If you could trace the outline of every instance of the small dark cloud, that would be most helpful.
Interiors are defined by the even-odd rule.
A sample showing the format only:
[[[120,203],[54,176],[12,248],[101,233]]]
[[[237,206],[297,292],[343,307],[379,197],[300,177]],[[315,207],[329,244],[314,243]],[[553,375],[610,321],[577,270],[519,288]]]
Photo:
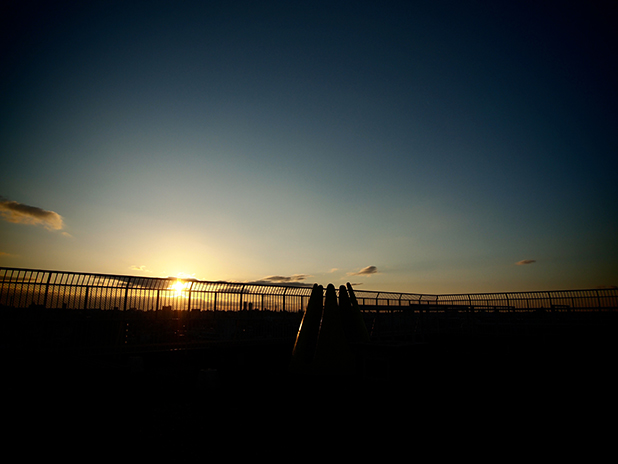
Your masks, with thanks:
[[[269,276],[262,279],[262,281],[273,283],[284,283],[299,282],[304,280],[310,276],[303,274],[295,274],[291,276]]]
[[[526,265],[531,264],[536,262],[536,260],[532,259],[525,259],[527,260],[522,260],[514,264],[519,265]]]
[[[265,277],[257,281],[248,282],[248,283],[266,285],[281,284],[293,286],[312,286],[313,284],[302,282],[307,278],[312,276],[304,274],[295,274],[290,276],[274,275]]]
[[[44,226],[47,230],[60,230],[64,227],[63,218],[57,213],[53,211],[49,211],[38,207],[23,204],[0,197],[0,214],[6,221],[17,224],[40,225]]]
[[[368,266],[356,272],[353,272],[347,274],[353,276],[358,275],[372,275],[378,273],[378,270],[376,266]]]

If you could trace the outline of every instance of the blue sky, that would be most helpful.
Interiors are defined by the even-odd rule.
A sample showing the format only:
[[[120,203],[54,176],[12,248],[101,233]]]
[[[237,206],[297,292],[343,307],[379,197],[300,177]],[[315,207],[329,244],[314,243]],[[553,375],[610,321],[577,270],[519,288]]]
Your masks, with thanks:
[[[28,2],[7,8],[3,16],[0,133],[0,266],[155,276],[189,275],[203,280],[331,282],[337,285],[349,281],[364,289],[438,293],[571,289],[618,285],[617,153],[618,149],[616,11],[596,2],[523,2],[505,7],[498,2],[320,2],[235,2],[100,2]]]

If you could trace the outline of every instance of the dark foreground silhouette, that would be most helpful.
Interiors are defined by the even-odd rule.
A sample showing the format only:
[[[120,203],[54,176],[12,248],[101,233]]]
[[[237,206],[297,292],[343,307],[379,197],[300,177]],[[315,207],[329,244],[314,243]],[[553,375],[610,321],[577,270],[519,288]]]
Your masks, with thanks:
[[[43,320],[28,312],[6,313],[1,359],[4,420],[14,433],[50,437],[61,440],[78,437],[128,437],[144,439],[212,439],[219,435],[265,433],[276,439],[275,429],[294,434],[317,418],[323,426],[347,423],[372,433],[374,428],[420,433],[443,433],[447,430],[470,431],[472,426],[507,431],[525,424],[569,425],[577,414],[609,410],[612,404],[613,366],[616,349],[616,312],[582,315],[536,315],[518,322],[507,314],[480,319],[471,331],[466,319],[436,319],[441,331],[421,333],[410,330],[424,320],[410,319],[411,326],[391,336],[354,339],[346,347],[345,364],[330,362],[328,349],[312,347],[325,369],[292,369],[297,352],[300,314],[280,314],[276,324],[283,323],[284,336],[270,336],[274,314],[220,314],[218,327],[234,327],[233,336],[203,340],[196,344],[160,343],[132,343],[148,334],[144,328],[177,337],[201,326],[197,334],[208,334],[214,315],[197,315],[196,325],[188,325],[188,319],[174,318],[159,320],[157,315],[123,315],[122,321],[105,314],[101,325],[88,314],[71,313],[66,319],[50,318],[48,309]],[[50,324],[60,330],[59,321],[74,323],[74,339],[67,335],[70,331],[49,331]],[[101,346],[87,340],[111,340],[110,349],[93,349]],[[117,334],[129,334],[119,350]],[[54,333],[66,334],[58,344]],[[65,340],[79,340],[73,348]],[[127,326],[141,329],[125,332]]]
[[[38,433],[64,435],[108,433],[151,438],[176,436],[193,437],[252,427],[262,431],[268,421],[278,424],[294,424],[302,417],[319,417],[323,420],[351,420],[354,416],[365,423],[406,419],[407,427],[459,424],[482,418],[500,424],[542,412],[553,420],[581,408],[607,407],[615,342],[596,333],[574,338],[575,333],[546,334],[525,338],[453,337],[428,343],[377,343],[354,346],[357,366],[353,373],[321,375],[291,374],[288,369],[294,342],[181,351],[172,351],[110,356],[59,356],[55,353],[17,356],[4,360],[4,395],[6,420],[17,429]]]

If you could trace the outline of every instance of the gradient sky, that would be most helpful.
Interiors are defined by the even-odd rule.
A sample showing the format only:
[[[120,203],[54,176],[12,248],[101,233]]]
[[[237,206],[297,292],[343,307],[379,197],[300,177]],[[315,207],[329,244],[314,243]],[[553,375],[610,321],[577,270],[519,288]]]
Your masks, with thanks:
[[[429,1],[322,1],[195,2],[191,1],[15,2],[2,10],[0,86],[0,266],[151,276],[190,276],[204,280],[358,283],[359,289],[435,293],[576,289],[618,285],[618,59],[616,10],[593,2],[563,2]]]

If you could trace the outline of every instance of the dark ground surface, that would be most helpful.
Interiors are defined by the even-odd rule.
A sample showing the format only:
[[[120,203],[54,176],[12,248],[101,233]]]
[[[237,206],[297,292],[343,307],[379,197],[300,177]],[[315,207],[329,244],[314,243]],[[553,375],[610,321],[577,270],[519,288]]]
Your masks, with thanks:
[[[280,341],[214,343],[196,350],[139,351],[123,354],[89,355],[47,350],[4,350],[0,361],[2,376],[3,422],[9,425],[3,443],[12,446],[25,439],[24,451],[45,449],[43,442],[74,450],[76,443],[91,443],[97,452],[124,445],[150,450],[198,447],[210,450],[224,448],[229,455],[250,452],[280,452],[295,444],[305,453],[317,453],[328,442],[349,443],[345,437],[353,432],[355,452],[382,459],[385,448],[404,447],[425,450],[438,458],[448,451],[474,457],[498,447],[510,457],[535,444],[568,452],[575,447],[586,447],[586,460],[605,443],[613,443],[610,433],[616,412],[616,356],[618,345],[615,316],[576,323],[518,326],[512,324],[479,326],[473,331],[444,331],[421,342],[404,337],[376,340],[353,348],[356,362],[353,375],[292,375],[288,371],[294,340]]]
[[[171,438],[215,440],[218,436],[292,433],[318,419],[325,427],[345,424],[371,433],[429,433],[434,437],[447,432],[476,433],[529,433],[530,428],[582,427],[582,423],[594,423],[613,411],[615,398],[616,342],[595,332],[575,339],[572,334],[546,334],[525,339],[510,339],[502,337],[450,338],[422,344],[392,341],[365,345],[356,348],[357,369],[353,375],[304,376],[288,374],[287,369],[293,342],[239,345],[200,350],[85,357],[46,353],[15,356],[4,361],[5,418],[15,429],[43,437],[131,437],[141,440],[167,440]]]

